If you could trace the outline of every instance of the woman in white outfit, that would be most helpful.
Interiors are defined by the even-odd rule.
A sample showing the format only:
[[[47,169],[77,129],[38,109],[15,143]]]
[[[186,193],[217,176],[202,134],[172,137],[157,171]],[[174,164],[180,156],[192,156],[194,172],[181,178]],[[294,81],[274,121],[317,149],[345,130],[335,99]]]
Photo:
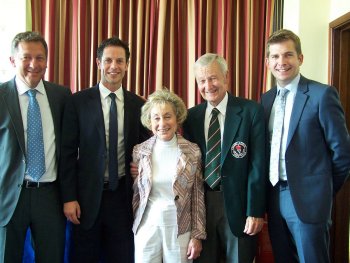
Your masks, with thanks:
[[[187,110],[182,100],[175,94],[167,90],[159,90],[150,95],[142,110],[141,120],[144,126],[152,130],[154,136],[145,142],[134,147],[133,156],[133,162],[138,166],[138,174],[135,178],[133,188],[134,192],[133,201],[134,220],[133,229],[135,236],[135,263],[142,263],[184,263],[190,262],[199,256],[202,249],[201,240],[206,238],[205,225],[205,211],[203,182],[201,170],[201,154],[198,146],[184,139],[177,131],[187,116]]]

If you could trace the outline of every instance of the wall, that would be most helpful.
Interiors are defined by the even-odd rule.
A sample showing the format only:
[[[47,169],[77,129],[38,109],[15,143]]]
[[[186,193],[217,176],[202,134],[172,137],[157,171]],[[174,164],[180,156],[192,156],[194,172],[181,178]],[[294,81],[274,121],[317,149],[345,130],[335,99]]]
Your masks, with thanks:
[[[350,11],[350,0],[284,0],[284,19],[283,23],[285,28],[289,29],[298,34],[301,40],[304,57],[304,62],[301,68],[301,73],[307,77],[324,83],[328,83],[328,31],[330,22]]]
[[[0,64],[0,83],[8,80],[14,76],[14,72],[9,60],[11,53],[11,42],[14,36],[19,32],[25,31],[26,25],[25,23],[26,19],[26,11],[25,7],[26,1],[24,0],[13,0],[9,1],[5,0],[0,0],[0,37],[1,41]]]

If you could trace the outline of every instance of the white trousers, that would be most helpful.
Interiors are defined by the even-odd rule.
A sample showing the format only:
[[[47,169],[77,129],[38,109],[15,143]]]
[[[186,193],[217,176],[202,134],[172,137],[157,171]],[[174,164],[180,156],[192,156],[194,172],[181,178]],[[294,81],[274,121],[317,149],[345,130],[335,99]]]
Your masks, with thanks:
[[[135,250],[135,263],[190,263],[193,261],[188,259],[187,254],[187,250],[190,239],[190,232],[177,236],[178,231],[176,206],[173,200],[169,201],[160,199],[155,200],[149,200],[145,210],[139,227],[137,232],[134,236]]]
[[[190,232],[185,233],[177,238],[177,226],[157,226],[144,224],[139,227],[138,233],[134,236],[135,248],[135,263],[191,263],[193,260],[188,260],[187,255],[187,251],[188,245],[190,238]]]

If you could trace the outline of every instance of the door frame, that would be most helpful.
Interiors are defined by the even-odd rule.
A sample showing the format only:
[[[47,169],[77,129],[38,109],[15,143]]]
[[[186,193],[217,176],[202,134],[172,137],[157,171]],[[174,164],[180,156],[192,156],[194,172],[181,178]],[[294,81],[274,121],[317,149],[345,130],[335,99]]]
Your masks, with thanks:
[[[350,12],[329,23],[329,69],[328,77],[330,85],[334,86],[338,90],[341,102],[344,109],[347,126],[350,130],[350,92],[349,88],[350,78]],[[333,225],[331,229],[331,234],[330,255],[333,262],[349,262],[350,255],[349,250],[349,243],[350,197],[350,180],[349,178],[334,200],[332,216]]]

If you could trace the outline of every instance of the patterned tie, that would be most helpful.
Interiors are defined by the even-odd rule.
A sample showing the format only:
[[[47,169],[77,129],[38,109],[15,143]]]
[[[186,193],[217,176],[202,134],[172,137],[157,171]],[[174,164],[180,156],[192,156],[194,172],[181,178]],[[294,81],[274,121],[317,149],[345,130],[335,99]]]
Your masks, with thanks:
[[[289,90],[285,88],[281,88],[279,94],[276,99],[275,112],[273,127],[271,143],[270,167],[269,174],[269,178],[272,185],[275,186],[279,180],[279,172],[280,156],[281,140],[283,132],[283,126],[285,110],[286,99],[286,95]]]
[[[205,168],[204,179],[209,186],[213,189],[218,186],[221,180],[220,175],[220,171],[221,149],[221,135],[219,122],[218,118],[219,110],[214,107],[212,111],[212,116],[210,122],[208,132],[207,150],[206,157],[206,163]]]
[[[35,180],[33,181],[38,181],[43,174],[44,174],[46,170],[45,165],[45,158],[43,136],[42,123],[40,109],[38,102],[36,98],[36,90],[32,89],[27,91],[27,95],[29,96],[29,101],[27,115],[27,173]]]
[[[117,153],[118,143],[118,133],[117,112],[117,108],[115,98],[116,100],[116,94],[114,93],[110,93],[109,95],[111,99],[110,111],[109,120],[109,188],[110,190],[114,190],[117,188],[118,184],[118,157]]]

